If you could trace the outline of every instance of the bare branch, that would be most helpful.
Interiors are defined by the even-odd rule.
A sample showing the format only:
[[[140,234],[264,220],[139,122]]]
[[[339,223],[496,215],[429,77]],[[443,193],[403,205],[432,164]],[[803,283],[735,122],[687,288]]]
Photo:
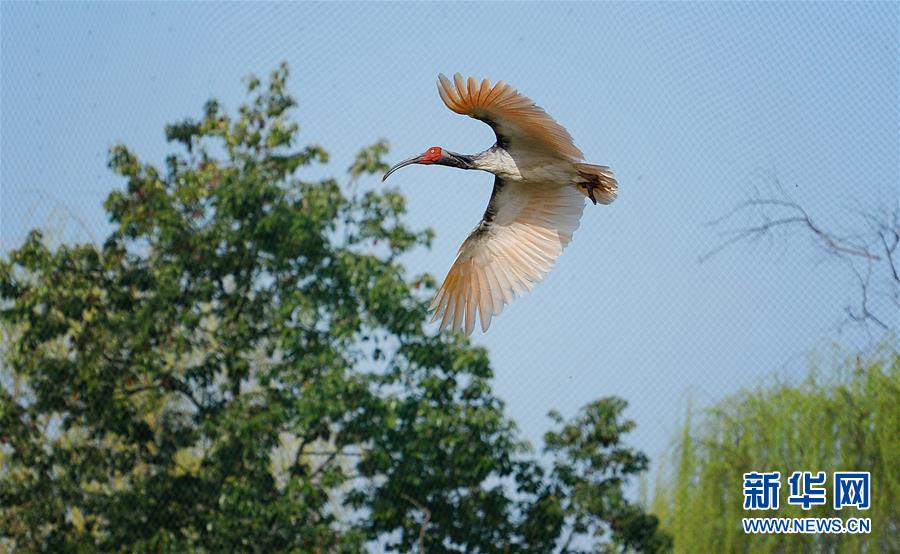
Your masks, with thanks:
[[[885,231],[879,231],[878,235],[881,240],[885,253],[894,281],[900,282],[900,276],[898,276],[898,271],[895,262],[893,258],[897,248],[898,242],[900,242],[900,234],[898,234],[897,230],[891,230],[892,238],[892,242],[889,246]]]
[[[857,277],[860,286],[861,294],[860,310],[858,314],[853,313],[853,310],[848,306],[846,310],[851,319],[860,323],[864,323],[867,321],[871,321],[886,331],[889,327],[871,312],[869,308],[869,294],[871,279],[871,265],[868,266],[865,278],[862,277],[856,267],[851,265],[852,269]]]
[[[400,496],[411,503],[421,511],[423,512],[424,518],[420,527],[418,539],[419,553],[424,554],[426,553],[425,546],[425,537],[428,525],[431,518],[431,511],[425,506],[411,497],[405,494]]]
[[[735,235],[724,244],[718,246],[703,256],[700,260],[706,260],[729,245],[742,240],[757,238],[772,232],[777,228],[798,225],[805,228],[819,241],[826,251],[839,253],[871,259],[880,260],[880,256],[863,246],[851,243],[846,237],[840,237],[826,230],[817,224],[803,207],[793,201],[770,198],[754,198],[741,203],[724,215],[711,221],[706,225],[713,226],[721,225],[738,214],[757,209],[759,215],[763,218],[763,222],[758,225],[727,231],[723,234]],[[772,208],[785,210],[794,214],[774,219],[768,213],[765,208]]]
[[[790,197],[776,175],[771,172],[765,175],[768,185],[766,193],[754,186],[748,199],[741,202],[721,216],[708,222],[708,226],[718,228],[731,224],[739,218],[744,219],[735,227],[717,232],[722,242],[700,256],[700,262],[704,263],[724,250],[740,242],[753,242],[763,238],[774,238],[780,230],[809,236],[821,250],[847,263],[856,277],[860,290],[858,304],[844,308],[849,322],[868,328],[869,324],[881,330],[891,329],[900,318],[900,208],[877,210],[873,212],[855,212],[864,222],[859,232],[839,234],[823,226],[799,203]],[[860,264],[865,264],[861,271]]]

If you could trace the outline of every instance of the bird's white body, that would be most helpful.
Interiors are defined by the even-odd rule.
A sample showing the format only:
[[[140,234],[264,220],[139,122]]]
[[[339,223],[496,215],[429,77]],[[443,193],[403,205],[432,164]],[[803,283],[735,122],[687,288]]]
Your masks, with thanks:
[[[495,176],[491,198],[482,219],[463,243],[431,306],[442,327],[472,333],[477,315],[486,331],[492,318],[516,297],[528,291],[548,272],[579,226],[586,197],[594,203],[609,204],[617,197],[617,183],[608,167],[583,163],[583,153],[575,146],[569,133],[533,102],[502,82],[492,85],[486,79],[479,85],[472,77],[465,81],[458,73],[452,82],[443,75],[439,77],[438,89],[443,101],[451,110],[480,120],[491,126],[497,138],[496,144],[478,154],[467,156],[432,147],[423,154],[403,161],[389,169],[384,178],[399,168],[411,164],[436,164],[487,171]]]

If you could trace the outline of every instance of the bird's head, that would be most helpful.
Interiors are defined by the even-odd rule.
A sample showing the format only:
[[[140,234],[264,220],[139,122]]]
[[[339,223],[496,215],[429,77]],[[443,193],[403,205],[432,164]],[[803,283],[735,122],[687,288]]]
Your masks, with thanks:
[[[434,146],[429,148],[422,154],[407,159],[400,162],[389,169],[383,176],[382,181],[386,180],[393,172],[402,167],[413,164],[418,164],[429,165],[434,164],[467,169],[471,169],[471,161],[468,156],[463,155],[448,151],[438,146]]]

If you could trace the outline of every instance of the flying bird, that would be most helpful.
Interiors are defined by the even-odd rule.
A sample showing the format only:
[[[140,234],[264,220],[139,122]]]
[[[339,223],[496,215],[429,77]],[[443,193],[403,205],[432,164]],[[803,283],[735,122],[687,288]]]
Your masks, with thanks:
[[[496,144],[474,155],[459,154],[434,145],[422,154],[399,162],[385,173],[383,180],[400,168],[411,164],[442,165],[463,169],[487,171],[495,176],[490,200],[481,220],[461,245],[454,262],[429,308],[435,312],[431,321],[441,320],[440,329],[473,331],[477,312],[483,332],[487,330],[493,317],[515,298],[530,290],[550,269],[578,228],[586,197],[595,203],[609,204],[617,197],[617,183],[609,167],[584,163],[583,153],[575,146],[569,133],[534,102],[502,81],[492,85],[489,80],[463,79],[459,73],[451,80],[441,74],[438,81],[439,96],[450,110],[482,121],[492,128],[496,136]]]

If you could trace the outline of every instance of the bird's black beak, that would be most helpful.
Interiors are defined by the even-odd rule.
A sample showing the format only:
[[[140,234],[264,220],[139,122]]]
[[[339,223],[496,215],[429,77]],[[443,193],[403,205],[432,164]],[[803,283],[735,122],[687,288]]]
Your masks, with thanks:
[[[407,159],[400,162],[389,169],[383,176],[382,181],[385,181],[392,173],[401,168],[408,165],[414,164],[421,163],[423,156],[419,155]]]

